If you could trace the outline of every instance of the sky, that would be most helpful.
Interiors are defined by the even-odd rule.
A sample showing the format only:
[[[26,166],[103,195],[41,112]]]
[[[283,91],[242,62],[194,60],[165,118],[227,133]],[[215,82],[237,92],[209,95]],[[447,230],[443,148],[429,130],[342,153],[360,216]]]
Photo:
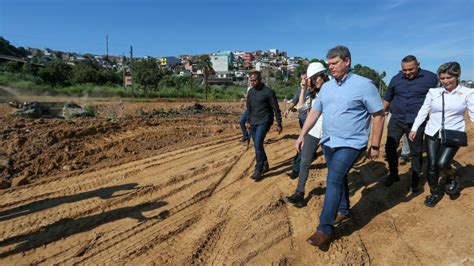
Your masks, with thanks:
[[[474,80],[474,0],[322,0],[303,1],[297,0],[243,0],[239,1],[219,0],[25,0],[0,0],[0,34],[15,46],[31,47],[83,53],[106,54],[106,34],[109,40],[109,55],[128,55],[132,44],[135,57],[151,56],[155,57],[176,55],[212,53],[220,51],[245,51],[266,50],[274,48],[287,52],[289,56],[324,59],[328,50],[337,45],[345,45],[350,49],[352,56],[352,65],[361,64],[387,73],[386,82],[401,69],[400,62],[405,55],[413,54],[419,59],[422,68],[435,72],[441,64],[451,61],[460,62],[462,70],[461,80]]]

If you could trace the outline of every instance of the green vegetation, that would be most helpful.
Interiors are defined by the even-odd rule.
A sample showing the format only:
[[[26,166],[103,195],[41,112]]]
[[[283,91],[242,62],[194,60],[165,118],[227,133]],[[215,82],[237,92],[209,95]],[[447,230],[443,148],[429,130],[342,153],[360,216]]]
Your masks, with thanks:
[[[134,82],[133,92],[131,87],[124,88],[122,84],[123,80],[122,71],[118,72],[112,68],[105,68],[95,61],[92,55],[85,54],[84,60],[70,64],[58,59],[47,62],[42,66],[31,62],[25,63],[13,61],[0,61],[0,85],[12,87],[24,94],[39,95],[108,97],[165,98],[190,98],[212,100],[235,101],[240,99],[246,89],[245,86],[209,86],[208,81],[209,76],[213,74],[209,56],[202,54],[197,63],[197,67],[204,74],[200,77],[183,77],[174,75],[173,71],[160,66],[159,62],[155,59],[136,60],[128,63]],[[306,60],[301,60],[294,74],[290,75],[289,80],[284,83],[282,73],[278,70],[266,71],[262,73],[264,81],[275,90],[276,94],[279,99],[292,97],[299,85],[299,76],[306,71]],[[358,64],[354,66],[354,72],[373,80],[382,95],[387,87],[383,81],[386,72],[379,73],[372,69]],[[4,38],[0,37],[0,54],[24,58],[27,56],[27,52],[23,47],[18,48],[14,47]],[[318,59],[313,59],[309,62],[322,62],[325,66],[325,61]],[[60,53],[54,58],[61,58]]]

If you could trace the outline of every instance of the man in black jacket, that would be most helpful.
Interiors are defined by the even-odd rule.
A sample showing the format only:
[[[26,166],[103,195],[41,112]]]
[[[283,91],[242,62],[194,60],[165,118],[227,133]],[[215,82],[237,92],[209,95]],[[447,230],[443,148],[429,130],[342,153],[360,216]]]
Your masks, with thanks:
[[[397,150],[401,138],[403,134],[408,134],[430,88],[437,88],[438,79],[437,75],[429,71],[420,68],[420,65],[416,57],[412,55],[408,55],[402,59],[401,65],[402,69],[399,73],[392,78],[383,99],[385,112],[391,112],[391,117],[387,127],[387,137],[385,149],[387,159],[389,166],[389,174],[382,182],[387,186],[391,186],[394,182],[398,182],[400,179],[398,171],[398,157]],[[422,165],[422,161],[423,139],[425,122],[418,129],[415,141],[409,141],[411,160],[411,182],[410,189],[414,194],[420,190],[419,184]]]
[[[281,113],[275,93],[272,89],[266,86],[261,80],[261,73],[258,71],[252,71],[249,75],[249,84],[251,88],[248,93],[247,100],[247,119],[250,125],[251,134],[254,144],[256,156],[256,164],[254,173],[252,178],[257,181],[261,179],[263,174],[269,170],[268,160],[264,148],[263,143],[266,135],[273,123],[273,118],[275,115],[277,122],[276,131],[280,134],[282,130],[282,122]]]

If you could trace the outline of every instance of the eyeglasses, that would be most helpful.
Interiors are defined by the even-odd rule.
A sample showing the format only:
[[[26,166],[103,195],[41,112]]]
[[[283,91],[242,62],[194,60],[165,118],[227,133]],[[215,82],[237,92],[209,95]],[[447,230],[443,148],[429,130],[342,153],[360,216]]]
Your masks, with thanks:
[[[247,81],[252,82],[257,82],[257,79],[250,79]]]

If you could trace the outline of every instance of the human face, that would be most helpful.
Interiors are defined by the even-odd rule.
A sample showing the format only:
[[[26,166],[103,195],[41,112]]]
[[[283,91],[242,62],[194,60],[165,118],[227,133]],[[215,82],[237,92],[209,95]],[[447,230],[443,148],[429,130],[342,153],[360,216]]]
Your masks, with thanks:
[[[338,56],[332,58],[328,58],[328,67],[331,74],[336,80],[340,80],[343,79],[346,74],[347,74],[350,63],[350,58],[342,59]]]
[[[320,89],[322,86],[324,82],[324,80],[322,76],[323,75],[314,75],[309,79],[311,79],[311,83],[315,85],[314,88],[316,89]]]
[[[418,73],[419,67],[419,63],[415,61],[409,61],[411,62],[403,63],[402,64],[402,72],[403,72],[405,77],[410,80],[414,79]]]
[[[256,75],[252,75],[250,76],[249,77],[248,82],[250,87],[254,88],[258,86],[261,82],[260,78]]]
[[[446,90],[451,91],[455,89],[458,85],[458,81],[456,76],[448,74],[449,73],[440,73],[439,78],[442,85]]]

